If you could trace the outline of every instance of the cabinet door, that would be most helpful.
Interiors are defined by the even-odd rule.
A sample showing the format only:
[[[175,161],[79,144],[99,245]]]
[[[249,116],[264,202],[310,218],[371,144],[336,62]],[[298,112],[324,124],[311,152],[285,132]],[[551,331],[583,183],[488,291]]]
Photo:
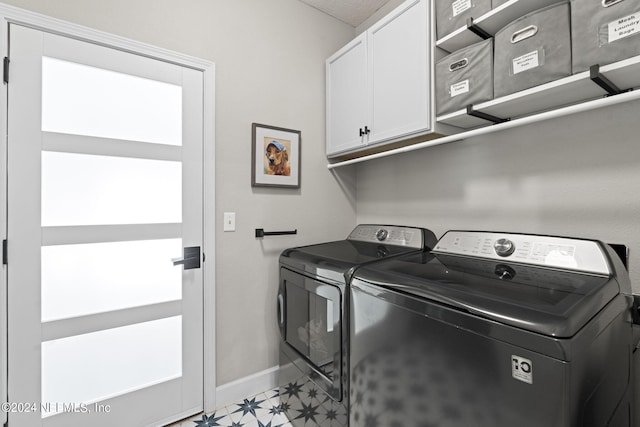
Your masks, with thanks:
[[[429,93],[430,71],[429,63],[430,53],[429,9],[427,0],[415,0],[406,2],[382,20],[374,25],[368,32],[368,52],[371,99],[368,125],[371,131],[368,142],[370,144],[419,132],[430,128],[430,98]]]
[[[367,89],[366,78],[367,74],[366,41],[366,34],[363,33],[328,59],[326,63],[326,85],[327,143],[326,148],[327,156],[356,148],[363,144],[364,139],[358,131],[368,123],[364,115],[368,112],[365,107],[367,95]]]

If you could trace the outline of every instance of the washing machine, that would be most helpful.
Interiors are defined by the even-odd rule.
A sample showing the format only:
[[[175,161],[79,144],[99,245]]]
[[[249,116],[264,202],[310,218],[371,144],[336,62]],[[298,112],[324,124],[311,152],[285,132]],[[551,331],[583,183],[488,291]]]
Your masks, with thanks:
[[[633,419],[633,355],[637,342],[633,330],[634,304],[628,274],[620,259],[607,245],[594,240],[524,234],[469,231],[448,231],[430,252],[415,253],[359,268],[350,283],[350,427],[381,426],[496,427],[628,427],[637,425]]]
[[[432,232],[422,228],[364,224],[357,226],[346,239],[284,250],[280,257],[280,279],[278,297],[278,318],[280,337],[279,393],[282,408],[294,426],[346,427],[348,423],[348,351],[349,347],[348,306],[348,282],[359,267],[395,257],[431,249],[437,240]]]

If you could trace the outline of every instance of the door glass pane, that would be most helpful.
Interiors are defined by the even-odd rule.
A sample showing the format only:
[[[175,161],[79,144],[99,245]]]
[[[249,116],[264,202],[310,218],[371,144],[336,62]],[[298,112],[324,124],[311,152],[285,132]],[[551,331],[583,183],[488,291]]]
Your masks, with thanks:
[[[165,223],[180,223],[182,219],[182,167],[181,162],[63,153],[42,151],[42,226],[66,226],[89,225]]]
[[[175,85],[48,57],[43,57],[42,82],[42,130],[53,132],[175,145],[182,145],[182,88]]]
[[[182,269],[174,267],[171,262],[171,257],[179,257],[182,252],[182,239],[177,239],[51,246],[42,247],[42,318],[43,322],[181,299]]]
[[[50,404],[71,404],[92,403],[176,378],[182,376],[182,315],[169,318],[153,321],[55,340],[42,342],[42,402]],[[43,412],[43,416],[54,414]]]

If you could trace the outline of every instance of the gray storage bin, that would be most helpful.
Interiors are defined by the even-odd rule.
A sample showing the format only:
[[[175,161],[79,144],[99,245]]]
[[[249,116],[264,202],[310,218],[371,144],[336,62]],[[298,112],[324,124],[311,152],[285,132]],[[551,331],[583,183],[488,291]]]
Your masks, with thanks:
[[[491,0],[436,0],[435,4],[436,10],[436,28],[437,38],[439,39],[456,30],[461,27],[466,26],[467,18],[472,18],[476,19],[491,10]]]
[[[572,25],[573,73],[585,71],[593,64],[604,65],[635,56],[640,55],[640,2],[636,0],[572,0],[571,4],[572,8],[571,17]]]
[[[437,116],[464,108],[469,104],[476,104],[493,99],[493,39],[488,39],[457,51],[438,61],[435,68],[436,100],[436,108]]]
[[[556,80],[571,75],[570,9],[568,1],[554,4],[530,13],[512,22],[499,31],[495,37],[494,68],[494,94],[496,98]]]

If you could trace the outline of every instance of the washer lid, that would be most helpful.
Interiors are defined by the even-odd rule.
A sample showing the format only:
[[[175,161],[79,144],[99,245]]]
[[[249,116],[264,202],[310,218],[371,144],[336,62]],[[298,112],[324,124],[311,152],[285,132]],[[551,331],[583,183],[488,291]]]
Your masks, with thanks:
[[[572,337],[610,301],[620,293],[618,282],[613,278],[568,270],[545,268],[490,259],[476,258],[446,254],[421,253],[403,256],[364,267],[356,271],[355,278],[395,291],[442,304],[501,323],[548,336],[559,338]]]

